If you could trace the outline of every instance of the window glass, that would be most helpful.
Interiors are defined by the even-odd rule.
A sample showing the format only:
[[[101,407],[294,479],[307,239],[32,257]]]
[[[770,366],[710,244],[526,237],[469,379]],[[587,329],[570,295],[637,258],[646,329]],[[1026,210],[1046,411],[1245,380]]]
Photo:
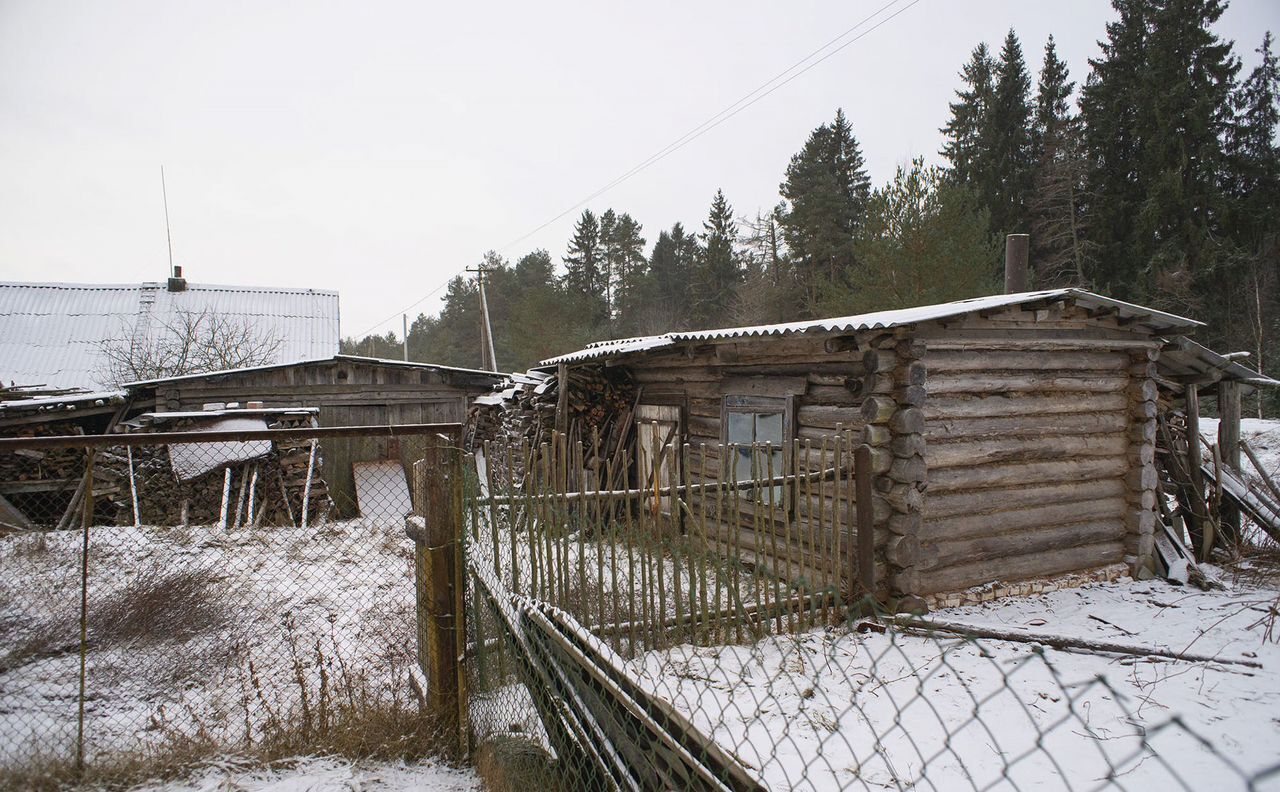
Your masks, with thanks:
[[[770,408],[757,409],[735,405],[726,409],[726,442],[737,447],[730,462],[730,472],[736,481],[777,477],[785,474],[785,452],[786,440],[784,414],[782,410]],[[782,505],[783,485],[752,490],[750,496],[765,504]]]
[[[755,442],[761,444],[770,443],[777,447],[784,445],[783,422],[783,415],[779,413],[755,413]]]
[[[731,444],[739,444],[750,445],[754,440],[754,413],[731,411],[727,415],[727,442]]]

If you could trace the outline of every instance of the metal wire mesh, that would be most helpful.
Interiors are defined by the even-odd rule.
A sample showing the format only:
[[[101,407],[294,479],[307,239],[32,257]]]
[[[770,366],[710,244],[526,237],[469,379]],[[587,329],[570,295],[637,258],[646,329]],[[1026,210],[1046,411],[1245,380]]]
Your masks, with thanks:
[[[747,559],[743,544],[706,545],[700,519],[664,522],[652,506],[665,491],[627,492],[608,488],[609,475],[574,482],[556,473],[554,460],[566,454],[552,443],[540,449],[485,449],[469,511],[466,671],[472,732],[484,777],[496,788],[599,789],[1280,789],[1280,768],[1275,751],[1258,744],[1225,750],[1204,736],[1195,722],[1160,707],[1114,678],[1126,668],[1108,653],[1063,665],[1060,655],[1035,642],[1002,643],[879,612],[871,599],[850,593],[849,578],[815,578],[815,567],[781,550]],[[787,528],[814,539],[801,547],[834,549],[832,533],[854,542],[850,528],[826,534],[801,519]],[[694,487],[676,488],[668,513],[708,514]],[[1221,674],[1252,674],[1248,661],[1213,666]],[[757,491],[776,484],[773,478],[758,468],[752,472]],[[788,483],[788,500],[804,485],[803,470]],[[837,465],[832,488],[852,474]],[[752,581],[730,597],[734,578]],[[568,460],[590,459],[592,454],[569,450]]]
[[[228,751],[271,756],[332,751],[352,755],[415,755],[435,750],[420,714],[421,673],[417,665],[413,555],[403,519],[412,508],[405,463],[422,456],[423,435],[338,437],[304,429],[287,438],[248,433],[242,438],[211,441],[194,432],[161,444],[130,434],[111,447],[7,447],[0,455],[11,506],[0,539],[0,776],[17,785],[105,772],[124,764],[179,762]]]

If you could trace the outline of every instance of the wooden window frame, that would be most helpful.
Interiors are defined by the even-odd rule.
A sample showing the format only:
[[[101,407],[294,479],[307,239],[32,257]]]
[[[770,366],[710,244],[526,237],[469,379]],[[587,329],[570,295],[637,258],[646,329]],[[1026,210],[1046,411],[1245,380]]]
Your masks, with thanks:
[[[730,413],[765,414],[781,413],[783,421],[783,437],[781,449],[783,457],[783,471],[775,471],[775,475],[787,475],[794,467],[793,450],[795,426],[796,399],[795,395],[779,396],[750,396],[729,394],[722,397],[721,410],[721,441],[726,447],[729,443],[728,434],[728,419]],[[781,491],[781,502],[776,506],[789,516],[794,502],[792,487],[783,485]],[[764,504],[768,501],[753,496],[753,502]]]

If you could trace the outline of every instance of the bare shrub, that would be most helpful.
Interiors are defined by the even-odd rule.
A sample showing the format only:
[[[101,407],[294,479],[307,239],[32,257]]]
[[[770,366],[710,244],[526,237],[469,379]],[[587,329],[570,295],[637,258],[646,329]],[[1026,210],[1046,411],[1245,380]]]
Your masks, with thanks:
[[[179,643],[218,632],[231,623],[231,601],[215,590],[216,579],[212,569],[194,569],[175,571],[154,568],[140,574],[127,585],[100,598],[91,597],[88,615],[88,647],[92,650],[125,647],[141,641],[161,641]],[[0,659],[0,673],[35,660],[79,651],[79,601],[69,599],[54,607],[54,613],[29,627],[27,639],[19,642]],[[209,658],[187,655],[189,660],[205,660]],[[171,671],[163,676],[173,679],[175,674]]]
[[[96,647],[116,646],[143,639],[178,642],[217,631],[229,623],[230,617],[226,600],[214,591],[215,579],[211,569],[189,569],[172,572],[153,570],[136,578],[126,586],[105,599],[90,611],[91,640]]]

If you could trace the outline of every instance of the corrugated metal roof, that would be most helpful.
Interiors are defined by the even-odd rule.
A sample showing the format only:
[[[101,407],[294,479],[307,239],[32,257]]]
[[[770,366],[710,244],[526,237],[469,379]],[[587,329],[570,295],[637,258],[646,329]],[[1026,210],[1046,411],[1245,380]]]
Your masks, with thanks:
[[[1249,392],[1255,386],[1270,387],[1280,386],[1280,382],[1244,365],[1229,357],[1216,352],[1186,337],[1172,340],[1162,351],[1157,364],[1159,374],[1166,379],[1183,384],[1192,384],[1202,387],[1225,380],[1241,382]],[[1248,355],[1241,353],[1241,358]]]
[[[278,361],[288,362],[331,357],[339,350],[339,297],[332,291],[198,284],[188,284],[186,291],[169,292],[164,283],[112,284],[41,283],[0,282],[0,379],[7,383],[93,388],[106,384],[101,349],[102,340],[127,335],[136,324],[158,328],[182,311],[199,313],[206,310],[251,321],[262,333],[282,339]]]
[[[0,414],[51,411],[73,411],[84,406],[103,406],[123,403],[127,393],[121,390],[110,390],[106,391],[82,391],[51,396],[42,396],[4,401],[0,401]]]
[[[1149,327],[1155,332],[1192,329],[1204,323],[1109,298],[1079,289],[1067,288],[1032,292],[994,295],[940,304],[876,312],[851,316],[791,323],[699,331],[678,332],[646,337],[596,342],[580,351],[545,360],[543,366],[631,354],[664,347],[683,342],[757,336],[776,336],[812,332],[851,332],[881,329],[944,319],[981,311],[1036,302],[1058,302],[1069,298],[1086,308],[1115,310],[1118,315]]]
[[[130,388],[144,387],[164,383],[176,382],[231,374],[241,374],[282,368],[302,362],[309,363],[320,363],[343,360],[353,362],[425,370],[477,375],[492,379],[496,383],[508,378],[508,374],[484,370],[470,369],[416,361],[338,354],[309,360],[270,364],[211,372],[198,373],[125,383],[123,387]]]

